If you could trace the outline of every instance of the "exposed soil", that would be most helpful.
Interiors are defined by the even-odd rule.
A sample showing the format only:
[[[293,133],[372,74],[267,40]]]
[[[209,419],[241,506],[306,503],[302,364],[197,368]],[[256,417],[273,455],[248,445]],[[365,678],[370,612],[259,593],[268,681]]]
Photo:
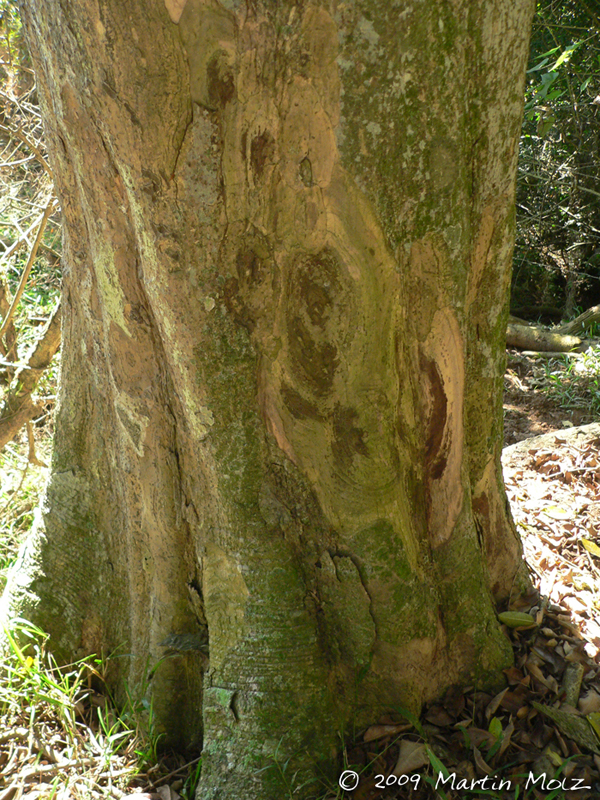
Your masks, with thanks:
[[[537,359],[523,355],[517,351],[510,351],[505,379],[504,416],[504,444],[508,446],[524,439],[544,434],[556,430],[588,424],[598,420],[598,416],[593,414],[582,397],[580,407],[566,408],[562,406],[557,395],[549,392],[548,381],[544,375],[546,362],[541,362]]]

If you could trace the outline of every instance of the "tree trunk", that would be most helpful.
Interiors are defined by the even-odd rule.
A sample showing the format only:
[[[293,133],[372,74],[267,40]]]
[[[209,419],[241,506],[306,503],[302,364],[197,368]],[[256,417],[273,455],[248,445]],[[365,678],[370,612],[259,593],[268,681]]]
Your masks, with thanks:
[[[331,763],[342,733],[400,705],[415,710],[454,682],[496,682],[512,656],[495,618],[494,601],[507,601],[520,571],[521,548],[507,507],[501,476],[502,382],[513,227],[513,193],[532,0],[413,3],[178,0],[118,2],[114,0],[22,0],[65,225],[62,381],[52,471],[40,524],[12,580],[4,606],[26,608],[65,656],[120,647],[121,680],[140,685],[165,652],[149,686],[158,718],[176,745],[204,737],[200,798],[281,798],[283,780],[305,782],[318,762]]]

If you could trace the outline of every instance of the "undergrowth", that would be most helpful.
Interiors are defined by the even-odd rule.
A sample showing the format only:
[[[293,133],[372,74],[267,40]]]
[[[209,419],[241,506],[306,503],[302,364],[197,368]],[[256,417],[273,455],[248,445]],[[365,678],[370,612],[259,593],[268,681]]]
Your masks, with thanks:
[[[126,657],[121,653],[107,657],[89,656],[66,665],[59,665],[48,648],[48,638],[44,632],[24,619],[14,619],[2,633],[3,648],[0,658],[0,796],[79,800],[95,798],[122,798],[134,788],[156,789],[163,785],[178,785],[178,795],[185,800],[193,800],[202,762],[197,758],[190,762],[169,760],[160,750],[162,735],[156,728],[152,704],[148,699],[148,685],[132,687],[126,686],[125,702],[117,703],[111,693],[107,676],[115,659]]]
[[[565,410],[585,409],[588,414],[600,417],[600,347],[589,348],[587,352],[575,355],[571,354],[550,359],[544,364],[544,371],[542,385],[542,389],[551,401]]]
[[[60,667],[46,647],[47,638],[43,632],[26,620],[16,619],[4,633],[5,648],[0,661],[0,715],[5,733],[0,736],[0,760],[5,792],[11,789],[40,797],[57,797],[88,798],[94,796],[121,797],[123,788],[141,769],[139,724],[131,708],[119,714],[106,692],[101,694],[96,690],[103,685],[108,660],[91,656]]]

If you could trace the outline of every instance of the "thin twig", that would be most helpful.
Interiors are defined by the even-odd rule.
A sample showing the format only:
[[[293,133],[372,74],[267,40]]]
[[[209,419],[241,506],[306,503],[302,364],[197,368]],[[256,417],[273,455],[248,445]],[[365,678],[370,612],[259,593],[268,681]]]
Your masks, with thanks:
[[[29,236],[33,231],[41,222],[44,216],[42,213],[30,226],[24,233],[19,230],[21,234],[19,239],[18,239],[4,251],[0,260],[0,269],[20,246],[29,240]]]
[[[0,124],[0,130],[18,139],[27,146],[34,156],[43,167],[53,181],[53,174],[50,167],[39,148],[34,144],[31,141],[21,130],[8,127]]]
[[[25,288],[26,283],[35,259],[39,245],[45,229],[47,221],[57,205],[57,200],[53,197],[46,207],[39,226],[36,238],[32,246],[27,263],[24,270],[17,290],[13,298],[11,306],[0,328],[0,339],[2,338],[14,314]]]
[[[31,424],[31,420],[27,420],[26,425],[28,441],[28,459],[29,463],[32,463],[37,466],[48,467],[44,462],[37,458],[35,447],[35,441],[32,423]]]
[[[171,778],[197,763],[197,762],[201,760],[201,755],[193,760],[185,764],[177,769],[172,771],[166,775],[158,778],[153,782],[150,785],[154,787],[158,787],[158,785],[163,783]],[[147,773],[145,777],[148,777]]]

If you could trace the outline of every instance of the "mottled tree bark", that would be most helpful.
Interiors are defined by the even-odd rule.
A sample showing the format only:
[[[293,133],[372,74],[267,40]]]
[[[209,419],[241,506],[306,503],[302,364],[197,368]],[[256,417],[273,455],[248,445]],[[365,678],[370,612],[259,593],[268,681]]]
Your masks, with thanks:
[[[5,604],[25,607],[65,655],[125,646],[121,678],[138,683],[171,643],[176,654],[160,663],[149,686],[158,716],[173,741],[185,744],[203,735],[202,798],[281,798],[278,760],[302,783],[318,762],[331,762],[342,732],[400,704],[413,710],[458,681],[494,682],[511,655],[494,616],[494,602],[508,599],[519,573],[521,552],[505,499],[499,460],[502,443],[501,394],[513,226],[513,193],[532,0],[281,2],[119,0],[22,0],[65,223],[62,385],[51,479],[37,532],[14,575]]]

